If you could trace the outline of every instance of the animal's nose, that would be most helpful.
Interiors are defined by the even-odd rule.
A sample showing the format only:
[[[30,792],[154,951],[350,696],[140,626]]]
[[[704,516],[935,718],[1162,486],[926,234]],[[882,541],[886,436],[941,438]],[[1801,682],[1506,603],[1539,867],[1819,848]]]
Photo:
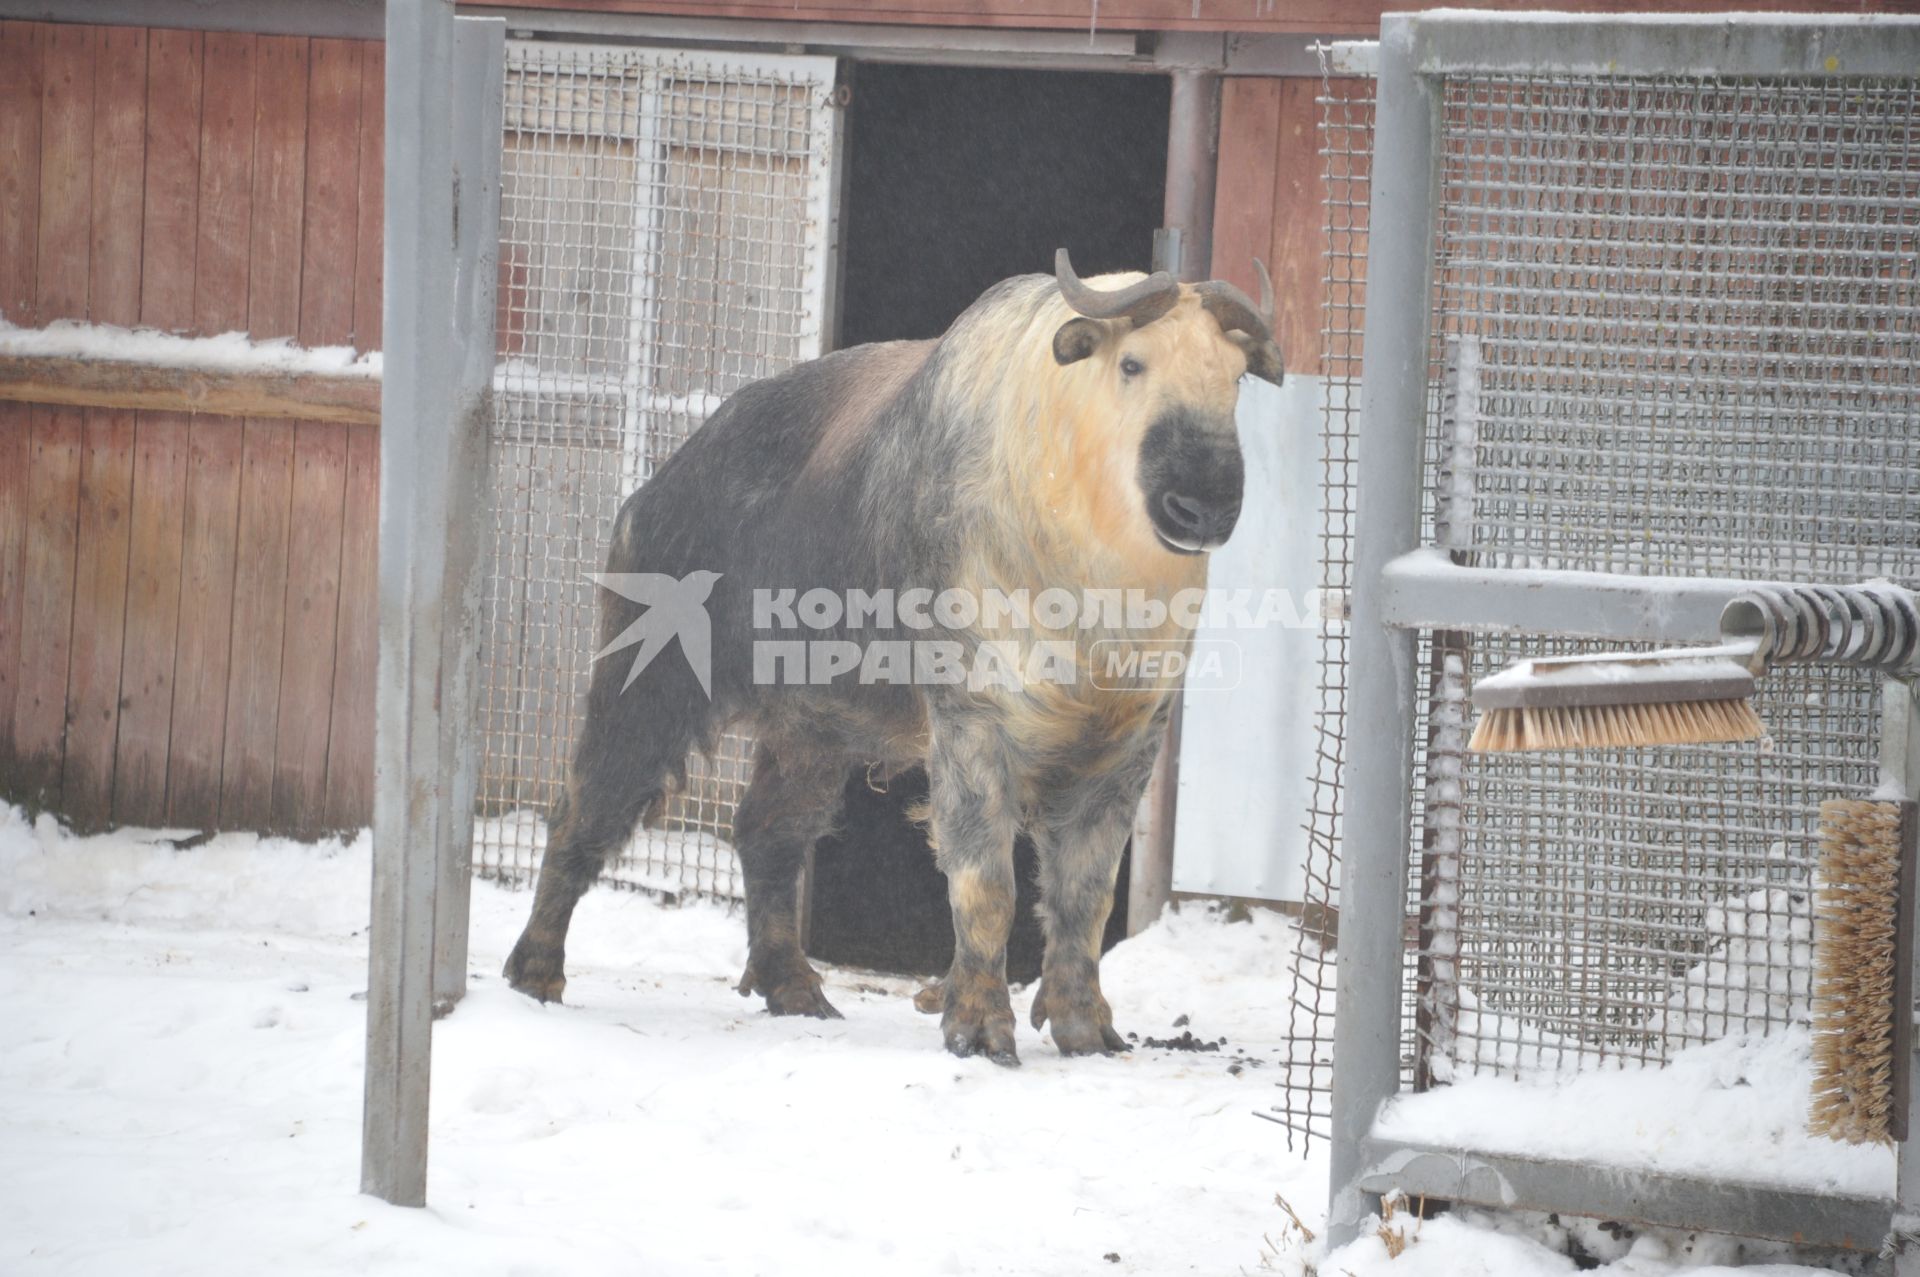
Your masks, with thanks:
[[[1223,541],[1237,520],[1239,503],[1210,502],[1200,498],[1168,490],[1161,498],[1162,510],[1169,523],[1187,538],[1202,545]]]

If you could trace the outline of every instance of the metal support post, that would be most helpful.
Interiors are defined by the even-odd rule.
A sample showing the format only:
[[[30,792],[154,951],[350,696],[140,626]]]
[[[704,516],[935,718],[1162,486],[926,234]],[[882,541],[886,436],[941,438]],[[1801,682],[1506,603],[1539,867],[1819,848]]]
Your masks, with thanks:
[[[1178,259],[1165,264],[1181,281],[1208,279],[1211,269],[1211,237],[1217,176],[1220,78],[1216,72],[1181,68],[1171,73],[1171,96],[1163,223],[1174,234],[1166,237]]]
[[[1429,375],[1428,331],[1436,114],[1431,83],[1415,73],[1411,23],[1402,15],[1384,19],[1372,189],[1366,353],[1358,437],[1347,760],[1348,791],[1341,875],[1337,1021],[1331,1123],[1330,1246],[1352,1240],[1373,1201],[1361,1185],[1367,1137],[1380,1106],[1398,1091],[1400,1078],[1400,1007],[1411,822],[1415,634],[1387,622],[1382,609],[1382,574],[1390,560],[1415,548],[1419,537],[1421,454]]]
[[[474,652],[471,632],[476,502],[482,489],[474,459],[484,457],[485,394],[491,366],[494,276],[482,256],[496,252],[497,214],[487,222],[485,192],[456,193],[457,163],[465,156],[476,185],[490,162],[497,179],[504,27],[498,20],[455,19],[452,0],[422,0],[387,6],[384,350],[380,514],[380,655],[377,679],[376,775],[361,1190],[401,1205],[425,1204],[431,1029],[436,951],[464,956],[464,918],[454,927],[458,901],[444,901],[437,920],[435,895],[471,837],[469,780],[460,779]],[[478,159],[481,135],[496,152],[492,161]]]
[[[1910,799],[1920,799],[1920,682],[1890,678],[1883,685],[1881,752],[1882,792]],[[1897,1146],[1896,1183],[1891,1229],[1895,1277],[1920,1277],[1920,1142],[1910,1130],[1908,1138]],[[1913,1066],[1908,1071],[1908,1114],[1920,1114],[1920,1045],[1915,1046]],[[1914,966],[1915,981],[1920,981],[1920,947],[1906,957]],[[1915,1015],[1914,1006],[1895,1007],[1895,1014]],[[1913,933],[1920,934],[1920,922]]]

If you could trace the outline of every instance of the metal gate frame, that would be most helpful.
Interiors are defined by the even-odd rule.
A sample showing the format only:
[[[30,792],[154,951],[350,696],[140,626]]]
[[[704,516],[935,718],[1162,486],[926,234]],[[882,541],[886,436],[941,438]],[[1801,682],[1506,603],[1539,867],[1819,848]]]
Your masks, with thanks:
[[[1920,1233],[1920,1140],[1900,1145],[1894,1199],[1828,1195],[1622,1167],[1407,1144],[1374,1136],[1375,1117],[1402,1086],[1401,1017],[1414,778],[1419,631],[1495,628],[1633,642],[1699,642],[1717,638],[1719,610],[1749,581],[1459,566],[1421,539],[1421,507],[1443,114],[1441,86],[1449,73],[1913,78],[1920,70],[1920,20],[1728,16],[1625,19],[1559,15],[1498,16],[1458,12],[1383,17],[1376,67],[1378,83],[1354,540],[1348,753],[1331,1129],[1330,1244],[1352,1240],[1385,1191],[1505,1208],[1553,1211],[1828,1246],[1873,1248]],[[1888,683],[1882,761],[1914,791],[1920,788],[1920,713],[1910,687]],[[1920,1255],[1900,1245],[1900,1272],[1920,1272]]]

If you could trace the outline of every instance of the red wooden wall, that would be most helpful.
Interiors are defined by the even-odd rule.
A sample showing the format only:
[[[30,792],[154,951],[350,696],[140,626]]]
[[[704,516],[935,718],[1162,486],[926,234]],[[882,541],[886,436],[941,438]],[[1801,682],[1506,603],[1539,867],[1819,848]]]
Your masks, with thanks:
[[[1212,249],[1215,273],[1257,296],[1252,259],[1259,256],[1270,268],[1276,299],[1275,334],[1290,373],[1322,375],[1321,327],[1326,296],[1324,170],[1318,150],[1316,97],[1322,87],[1316,78],[1227,78],[1222,89],[1219,161]]]
[[[0,403],[0,790],[92,828],[109,823],[269,829],[303,833],[365,824],[371,809],[378,427]],[[0,21],[0,316],[26,327],[66,318],[204,334],[237,330],[314,345],[381,345],[382,48],[366,42]]]

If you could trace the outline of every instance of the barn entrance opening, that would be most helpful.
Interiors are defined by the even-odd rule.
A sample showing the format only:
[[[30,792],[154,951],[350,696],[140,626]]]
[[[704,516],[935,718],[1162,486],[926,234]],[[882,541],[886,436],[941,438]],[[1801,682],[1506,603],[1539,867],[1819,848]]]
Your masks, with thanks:
[[[1162,76],[867,64],[849,68],[853,95],[846,124],[838,345],[936,337],[988,286],[1011,275],[1051,271],[1055,248],[1068,247],[1080,275],[1149,268],[1154,230],[1162,220],[1170,93]],[[825,961],[908,974],[944,972],[952,957],[952,930],[945,885],[923,834],[904,813],[926,794],[926,776],[916,771],[876,789],[863,774],[849,777],[842,828],[815,849],[809,952]],[[1015,850],[1020,899],[1008,955],[1009,979],[1028,982],[1038,976],[1042,946],[1033,904],[1037,894],[1033,848],[1023,838]],[[1127,868],[1123,863],[1107,944],[1125,935]]]

